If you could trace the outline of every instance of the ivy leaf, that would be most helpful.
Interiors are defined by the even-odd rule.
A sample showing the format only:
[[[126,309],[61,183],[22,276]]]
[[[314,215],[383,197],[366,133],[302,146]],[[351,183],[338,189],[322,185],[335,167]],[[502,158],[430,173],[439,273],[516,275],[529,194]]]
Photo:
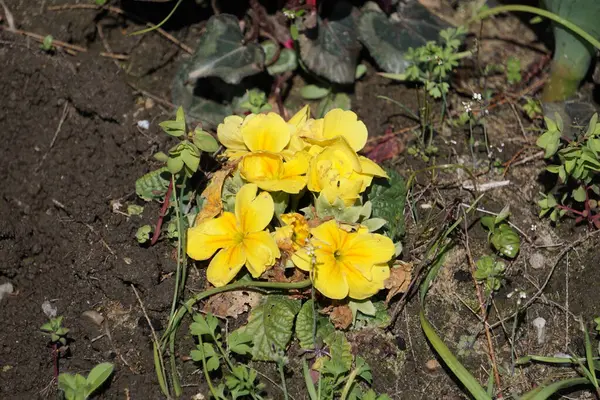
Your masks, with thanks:
[[[406,187],[403,178],[396,172],[392,170],[386,170],[390,180],[375,180],[368,195],[368,200],[372,202],[372,218],[382,218],[388,222],[384,227],[384,231],[392,240],[396,240],[404,234],[404,207],[406,199]]]
[[[252,355],[254,360],[263,361],[273,361],[277,358],[275,352],[284,351],[291,338],[295,316],[300,309],[300,301],[290,299],[285,296],[279,295],[272,295],[267,297],[265,302],[252,310],[248,323],[245,327],[240,328],[240,331],[253,337],[253,342]]]
[[[418,2],[400,2],[398,11],[389,18],[382,12],[373,10],[364,12],[358,23],[359,36],[360,40],[365,46],[380,68],[389,73],[403,73],[411,63],[406,59],[405,54],[409,48],[416,48],[424,45],[428,42],[437,40],[440,30],[447,26],[433,15],[422,5]]]
[[[278,58],[275,63],[267,67],[267,70],[270,75],[276,75],[295,70],[298,66],[297,55],[295,51],[287,48],[282,48]],[[272,41],[269,40],[261,43],[261,45],[265,54],[265,60],[267,63],[272,60],[276,53],[276,44]]]
[[[156,200],[164,198],[170,182],[169,170],[165,167],[164,167],[150,172],[137,179],[135,184],[136,190],[136,194],[141,198],[146,201]]]
[[[299,37],[300,53],[302,61],[311,71],[334,83],[345,84],[353,83],[355,79],[356,67],[360,49],[360,45],[353,14],[355,9],[346,1],[336,1],[331,14],[328,19],[317,15],[317,23],[315,27],[303,30]]]
[[[201,37],[197,48],[190,61],[192,66],[186,80],[194,80],[205,77],[218,77],[231,84],[238,84],[244,77],[258,73],[263,69],[265,55],[260,45],[253,43],[243,44],[244,37],[239,25],[239,21],[235,16],[227,14],[213,15],[207,23],[205,32]]]

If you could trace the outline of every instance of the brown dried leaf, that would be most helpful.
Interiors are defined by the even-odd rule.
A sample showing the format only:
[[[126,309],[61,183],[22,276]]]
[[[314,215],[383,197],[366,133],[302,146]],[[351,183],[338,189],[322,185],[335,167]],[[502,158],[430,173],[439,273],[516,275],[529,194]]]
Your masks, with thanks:
[[[204,306],[203,311],[212,313],[214,315],[221,317],[232,317],[236,319],[240,315],[248,311],[252,308],[258,305],[261,299],[261,295],[258,293],[250,291],[230,291],[211,296]]]
[[[222,192],[224,181],[234,168],[236,165],[227,165],[215,173],[210,183],[201,194],[201,197],[205,198],[207,201],[196,217],[195,222],[195,226],[206,220],[210,219],[219,215],[223,208],[222,199]]]
[[[332,312],[330,313],[329,317],[335,328],[344,330],[348,328],[352,323],[353,317],[352,311],[348,305],[341,305],[333,308]]]
[[[412,263],[408,263],[400,261],[398,261],[390,271],[390,276],[384,283],[384,287],[389,290],[385,302],[386,306],[392,298],[399,293],[405,292],[409,287],[412,277],[412,273],[413,267]]]

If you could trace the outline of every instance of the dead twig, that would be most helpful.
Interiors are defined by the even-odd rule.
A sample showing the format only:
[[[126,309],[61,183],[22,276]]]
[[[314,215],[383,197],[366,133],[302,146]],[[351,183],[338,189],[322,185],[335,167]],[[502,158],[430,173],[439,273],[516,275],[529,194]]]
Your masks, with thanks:
[[[100,56],[115,59],[113,60],[127,61],[129,58],[129,56],[125,54],[114,53],[110,52],[100,52]]]
[[[58,124],[57,128],[51,141],[48,149],[42,158],[35,170],[36,173],[40,168],[44,162],[54,145],[60,132],[63,125],[69,114],[69,108],[68,110],[69,102],[65,100],[65,105],[64,105],[61,117]]]
[[[51,44],[56,47],[64,49],[68,53],[72,55],[76,55],[76,52],[85,52],[88,50],[83,47],[67,43],[59,40],[53,39]],[[4,27],[0,26],[0,29],[8,32],[12,32],[18,34],[28,37],[30,37],[42,43],[44,42],[45,36],[30,32],[18,29],[8,29]]]
[[[49,11],[59,11],[83,9],[92,10],[105,10],[118,15],[121,15],[136,21],[145,23],[149,27],[154,28],[155,31],[170,41],[189,54],[193,54],[193,49],[180,41],[172,35],[161,28],[157,28],[156,25],[148,22],[144,22],[141,18],[126,12],[119,8],[112,6],[98,6],[91,4],[64,4],[66,5],[51,6],[46,9]]]

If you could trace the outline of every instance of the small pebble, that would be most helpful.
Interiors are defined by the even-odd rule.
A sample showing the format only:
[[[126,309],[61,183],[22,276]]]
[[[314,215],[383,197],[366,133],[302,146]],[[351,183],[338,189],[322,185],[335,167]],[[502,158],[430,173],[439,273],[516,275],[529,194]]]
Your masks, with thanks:
[[[436,371],[440,368],[440,364],[437,360],[433,359],[428,360],[425,365],[426,369],[430,372],[434,372]]]
[[[14,292],[14,288],[12,284],[9,282],[8,282],[0,285],[0,302],[7,294],[11,294]]]
[[[532,254],[529,258],[529,262],[532,268],[535,269],[543,269],[546,265],[547,264],[546,257],[539,252],[537,252]]]
[[[155,104],[154,100],[150,98],[148,98],[145,100],[144,107],[148,110],[153,108]]]
[[[46,300],[42,303],[41,307],[43,312],[48,318],[52,318],[56,317],[57,313],[57,308],[50,303],[50,302]]]
[[[141,129],[148,130],[150,126],[150,122],[147,120],[140,120],[137,122],[137,126]]]
[[[86,319],[93,323],[99,327],[101,326],[104,320],[104,317],[99,313],[93,310],[89,310],[84,312],[83,312],[81,316]]]

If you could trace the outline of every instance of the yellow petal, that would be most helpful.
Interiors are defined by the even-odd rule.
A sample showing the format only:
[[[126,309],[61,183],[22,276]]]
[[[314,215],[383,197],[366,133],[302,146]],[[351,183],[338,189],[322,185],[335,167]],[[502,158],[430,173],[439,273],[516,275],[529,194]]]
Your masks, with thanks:
[[[274,211],[274,203],[272,198],[269,193],[263,192],[256,194],[258,189],[257,185],[251,183],[243,186],[236,195],[235,214],[237,220],[243,233],[256,232],[264,230],[273,217]]]
[[[362,171],[360,161],[357,154],[355,152],[344,138],[339,138],[326,147],[317,157],[320,161],[326,159],[332,161],[332,168],[338,171],[340,175],[349,176],[352,171],[360,172]]]
[[[245,145],[252,151],[267,151],[275,153],[279,153],[286,147],[290,140],[292,127],[285,122],[282,117],[274,113],[263,114],[249,115],[244,121],[240,129]]]
[[[363,186],[363,179],[358,180],[346,179],[343,178],[336,181],[331,184],[328,182],[321,192],[323,194],[330,204],[333,204],[337,198],[341,199],[346,206],[352,206],[360,196],[361,190]]]
[[[339,264],[335,262],[333,256],[321,261],[318,257],[314,270],[313,279],[314,287],[325,296],[332,299],[344,299],[348,294],[349,288],[344,274]]]
[[[390,275],[390,271],[388,265],[375,265],[372,270],[372,278],[370,281],[363,276],[357,269],[345,269],[345,275],[349,290],[349,297],[359,300],[368,298],[374,295],[380,290],[384,288],[384,282]]]
[[[340,251],[344,261],[348,262],[354,265],[367,266],[369,268],[375,264],[388,263],[395,254],[395,247],[391,239],[383,235],[367,233],[354,233],[349,235],[349,239]]]
[[[375,176],[388,178],[387,173],[378,164],[371,160],[363,156],[359,156],[359,159],[361,167],[361,173],[364,174]]]
[[[226,212],[220,217],[208,220],[194,227],[188,229],[187,248],[187,253],[192,259],[199,260],[206,260],[212,256],[218,249],[233,246],[233,236],[236,232],[236,222],[234,214]]]
[[[358,121],[357,115],[351,111],[345,111],[341,109],[333,109],[326,114],[324,118],[323,135],[324,138],[333,138],[339,136],[346,138],[353,150],[358,151],[362,149],[366,143],[368,135],[367,129],[365,125],[362,121]]]
[[[298,194],[306,185],[306,177],[291,177],[290,178],[274,180],[256,181],[257,186],[262,189],[271,192],[281,191],[287,193],[294,194]]]
[[[294,264],[300,269],[307,272],[311,271],[312,267],[312,256],[310,256],[305,248],[301,248],[292,255],[291,259]]]
[[[280,257],[280,252],[274,239],[269,233],[264,231],[247,234],[243,241],[246,257],[246,267],[254,278],[258,277],[270,267],[274,265],[276,259]]]
[[[246,146],[244,143],[240,129],[243,121],[242,117],[233,115],[225,118],[223,123],[219,124],[217,130],[217,135],[219,142],[228,149],[235,150],[247,150]]]
[[[283,160],[281,156],[271,153],[257,152],[246,155],[240,163],[240,172],[243,178],[250,182],[255,182],[261,180],[267,180],[278,179],[283,173]]]
[[[304,175],[307,171],[309,166],[309,162],[311,158],[307,152],[301,151],[296,153],[291,157],[287,157],[283,166],[283,173],[282,178],[300,175]]]
[[[325,222],[314,228],[311,231],[312,236],[322,243],[335,249],[339,249],[342,242],[341,234],[344,232],[339,229],[335,220],[332,220]]]
[[[216,287],[224,286],[232,280],[238,273],[246,261],[246,257],[240,244],[234,246],[220,250],[210,262],[206,275],[209,282]]]
[[[309,119],[310,115],[310,109],[309,105],[305,105],[302,109],[297,112],[288,122],[288,124],[292,124],[295,128],[299,128]]]

